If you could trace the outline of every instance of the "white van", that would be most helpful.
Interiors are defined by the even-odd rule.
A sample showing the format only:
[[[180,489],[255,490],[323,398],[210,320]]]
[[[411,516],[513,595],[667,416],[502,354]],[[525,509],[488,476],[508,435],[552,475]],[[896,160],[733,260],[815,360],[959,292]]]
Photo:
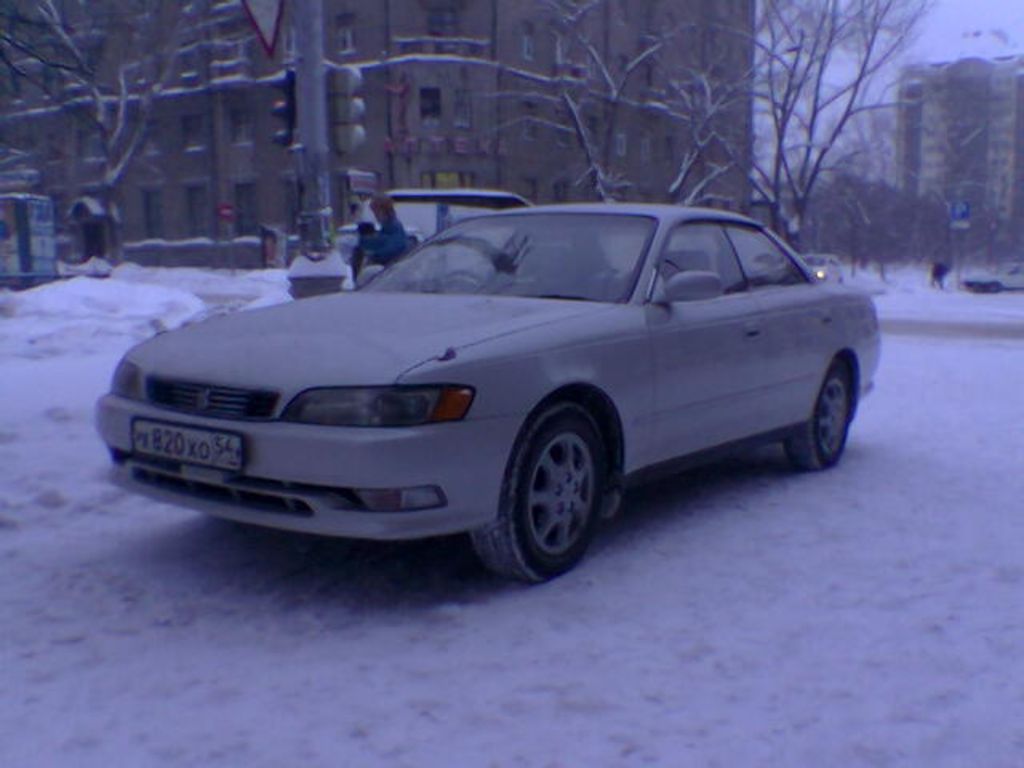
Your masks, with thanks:
[[[529,202],[524,198],[513,193],[495,190],[462,188],[450,189],[410,189],[394,189],[387,193],[394,203],[398,217],[407,231],[420,239],[425,239],[464,218],[491,211],[530,206]]]

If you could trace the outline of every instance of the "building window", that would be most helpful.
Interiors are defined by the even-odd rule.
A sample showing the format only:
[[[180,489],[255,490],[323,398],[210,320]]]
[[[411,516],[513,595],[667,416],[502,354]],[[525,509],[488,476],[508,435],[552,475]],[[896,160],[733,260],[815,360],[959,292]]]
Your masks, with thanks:
[[[521,47],[522,58],[526,61],[533,61],[535,57],[535,35],[533,23],[528,22],[524,24],[522,32]]]
[[[533,201],[537,201],[539,188],[538,181],[536,178],[524,178],[524,187],[528,200]]]
[[[208,236],[209,230],[210,210],[206,185],[193,185],[185,187],[185,202],[187,235],[191,237]]]
[[[22,79],[23,75],[13,67],[9,67],[9,92],[13,99],[18,100],[22,95]]]
[[[640,155],[641,159],[645,164],[650,162],[652,158],[652,141],[650,135],[644,135],[640,141]]]
[[[563,180],[554,183],[553,188],[553,197],[556,202],[566,202],[569,198],[569,183]]]
[[[627,134],[621,130],[620,132],[616,133],[615,140],[615,150],[616,156],[622,158],[626,157],[628,148]]]
[[[671,135],[666,135],[664,143],[664,159],[667,161],[674,161],[676,156],[675,145],[675,137]]]
[[[444,37],[455,36],[458,32],[458,12],[452,7],[433,8],[428,13],[427,22],[428,34],[432,36]]]
[[[253,139],[253,124],[252,115],[250,111],[247,107],[239,106],[229,109],[229,128],[232,142],[236,144],[245,143],[251,143]]]
[[[339,54],[347,54],[355,52],[356,48],[355,39],[355,15],[351,13],[345,13],[337,16],[335,20],[336,42],[336,49]]]
[[[53,67],[45,66],[42,72],[42,86],[44,93],[48,96],[53,96],[59,84],[57,74]]]
[[[450,189],[455,188],[471,188],[476,186],[476,175],[472,172],[438,171],[427,171],[420,174],[420,186],[424,188]]]
[[[469,89],[458,89],[455,93],[454,116],[454,124],[456,128],[472,128],[473,120],[472,93]]]
[[[530,102],[523,102],[522,107],[522,138],[527,141],[535,141],[538,136],[538,126],[536,114],[536,106]]]
[[[205,145],[203,133],[203,119],[201,114],[188,114],[181,117],[181,125],[182,143],[185,151],[193,151],[203,149]]]
[[[300,210],[299,188],[295,179],[285,179],[283,183],[283,196],[287,213],[287,226],[290,231],[294,231],[299,218]]]
[[[105,150],[103,141],[98,131],[92,130],[93,131],[83,129],[78,132],[78,138],[79,154],[84,161],[91,162],[99,162],[103,160],[105,156]]]
[[[426,87],[420,89],[420,114],[422,125],[429,127],[437,127],[440,121],[442,114],[442,110],[441,89],[436,87]]]
[[[160,154],[161,150],[159,139],[160,135],[159,123],[154,119],[147,121],[145,131],[144,150],[144,154],[152,156]]]
[[[285,52],[285,61],[292,61],[296,58],[298,51],[296,33],[293,25],[288,24],[284,34]]]
[[[253,182],[236,183],[234,187],[235,225],[235,233],[237,236],[254,235],[258,233],[258,216],[256,192],[256,186]]]
[[[157,189],[142,190],[144,236],[148,239],[163,238],[162,198],[161,191]]]
[[[199,83],[198,58],[194,51],[185,51],[178,54],[178,63],[181,82],[185,85],[195,85]]]

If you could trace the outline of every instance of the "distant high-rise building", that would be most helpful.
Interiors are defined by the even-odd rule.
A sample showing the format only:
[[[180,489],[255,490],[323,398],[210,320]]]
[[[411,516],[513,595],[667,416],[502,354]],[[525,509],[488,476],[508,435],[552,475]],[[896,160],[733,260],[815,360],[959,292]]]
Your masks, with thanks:
[[[993,60],[970,58],[949,63],[909,67],[901,75],[899,106],[898,163],[901,187],[910,192],[943,200],[951,209],[951,224],[961,229],[965,243],[974,251],[986,251],[995,256],[1011,255],[1024,245],[1024,57],[1010,57]]]

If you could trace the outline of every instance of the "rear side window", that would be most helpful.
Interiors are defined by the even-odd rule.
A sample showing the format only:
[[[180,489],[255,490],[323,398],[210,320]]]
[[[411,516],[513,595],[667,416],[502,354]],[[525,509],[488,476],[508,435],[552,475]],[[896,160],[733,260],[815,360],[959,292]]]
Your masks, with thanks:
[[[727,231],[749,285],[753,288],[806,284],[808,279],[788,255],[763,233],[753,229],[737,227],[729,227]]]
[[[715,272],[720,276],[725,293],[733,293],[745,290],[745,281],[731,246],[719,226],[711,224],[685,224],[676,228],[670,235],[662,252],[659,273],[662,278],[666,279],[680,272],[697,270]]]

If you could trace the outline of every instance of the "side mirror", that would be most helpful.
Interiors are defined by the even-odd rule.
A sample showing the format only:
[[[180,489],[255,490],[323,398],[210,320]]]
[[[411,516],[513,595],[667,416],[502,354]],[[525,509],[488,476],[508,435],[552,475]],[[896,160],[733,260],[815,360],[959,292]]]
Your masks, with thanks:
[[[718,297],[724,294],[724,290],[720,276],[716,273],[708,271],[688,271],[675,274],[662,283],[654,298],[657,303],[672,303],[704,300]]]

